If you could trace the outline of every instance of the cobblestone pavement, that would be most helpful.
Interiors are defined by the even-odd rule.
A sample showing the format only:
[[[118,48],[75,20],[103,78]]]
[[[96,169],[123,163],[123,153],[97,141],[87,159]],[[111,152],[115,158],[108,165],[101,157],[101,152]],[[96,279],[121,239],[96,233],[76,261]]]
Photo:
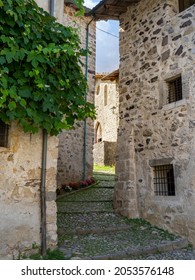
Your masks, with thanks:
[[[158,260],[184,260],[195,259],[195,251],[189,245],[186,239],[176,236],[156,227],[141,219],[136,219],[130,220],[114,213],[112,205],[115,180],[114,179],[114,174],[96,173],[94,175],[99,182],[96,186],[84,190],[59,197],[57,201],[58,211],[58,233],[59,247],[63,252],[66,259],[111,259],[136,260],[140,259],[151,260],[157,259]]]

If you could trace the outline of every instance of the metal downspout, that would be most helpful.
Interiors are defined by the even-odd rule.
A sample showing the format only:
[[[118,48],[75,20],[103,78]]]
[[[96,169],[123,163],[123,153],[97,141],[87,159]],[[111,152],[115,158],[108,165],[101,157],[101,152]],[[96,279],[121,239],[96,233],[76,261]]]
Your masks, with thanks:
[[[40,190],[41,210],[41,255],[46,255],[47,248],[46,239],[46,172],[47,166],[46,168],[47,158],[47,149],[48,135],[46,130],[44,128],[42,132],[43,133],[42,140],[42,156],[41,175],[41,186]],[[54,4],[55,0],[50,0],[50,15],[53,16],[54,16]]]
[[[45,256],[47,248],[46,243],[46,171],[47,153],[47,142],[48,138],[47,131],[44,129],[43,129],[42,156],[41,176],[41,254]]]
[[[53,16],[54,16],[55,0],[50,0],[50,15]]]
[[[85,72],[85,76],[87,83],[88,81],[88,63],[89,53],[88,55],[89,47],[89,26],[94,19],[93,17],[87,25],[86,30],[86,49],[87,53],[86,55]],[[85,118],[84,123],[84,140],[83,157],[83,180],[86,180],[86,146],[87,130],[87,121]],[[85,93],[85,102],[87,102],[88,88]]]

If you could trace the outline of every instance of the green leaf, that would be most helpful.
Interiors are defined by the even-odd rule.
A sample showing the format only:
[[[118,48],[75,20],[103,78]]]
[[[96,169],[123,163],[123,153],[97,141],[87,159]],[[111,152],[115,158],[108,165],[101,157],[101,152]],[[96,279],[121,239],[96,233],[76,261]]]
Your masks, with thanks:
[[[20,104],[22,107],[26,107],[26,103],[27,104],[25,100],[23,99],[20,100]]]
[[[18,93],[20,94],[18,95],[24,98],[29,98],[31,95],[31,89],[27,86],[22,87],[21,89],[19,89]]]
[[[14,110],[16,107],[16,103],[13,101],[11,101],[8,105],[10,111]]]
[[[0,64],[3,65],[6,61],[5,57],[3,56],[1,56],[0,59]]]
[[[56,135],[63,129],[68,129],[73,128],[75,122],[89,117],[93,118],[95,114],[93,106],[85,101],[84,97],[87,89],[86,81],[82,71],[81,58],[84,52],[80,47],[80,41],[76,29],[70,27],[66,27],[56,22],[55,18],[51,16],[37,5],[34,0],[22,1],[24,0],[8,0],[4,1],[0,0],[0,41],[2,42],[0,52],[0,116],[7,121],[17,121],[22,127],[25,132],[37,133],[40,128],[44,128],[52,135]],[[81,10],[84,0],[75,0]]]

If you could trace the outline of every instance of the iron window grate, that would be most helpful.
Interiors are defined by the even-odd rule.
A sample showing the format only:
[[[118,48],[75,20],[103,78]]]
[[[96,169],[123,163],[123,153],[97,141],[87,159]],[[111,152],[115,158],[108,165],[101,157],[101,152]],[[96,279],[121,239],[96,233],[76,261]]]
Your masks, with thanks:
[[[181,76],[173,80],[168,82],[168,103],[170,103],[178,101],[182,99],[182,81]]]
[[[7,125],[3,122],[0,120],[0,147],[7,147],[8,145],[8,125]]]
[[[195,4],[195,0],[179,0],[179,12],[181,12],[194,4]]]
[[[165,165],[155,166],[154,169],[154,191],[155,195],[160,196],[175,196],[175,187],[174,174],[173,165],[167,164],[169,165]]]

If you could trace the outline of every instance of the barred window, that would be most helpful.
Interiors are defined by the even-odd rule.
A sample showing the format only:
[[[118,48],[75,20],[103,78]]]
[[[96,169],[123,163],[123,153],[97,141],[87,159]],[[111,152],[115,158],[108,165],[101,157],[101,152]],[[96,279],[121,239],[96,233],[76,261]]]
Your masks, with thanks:
[[[8,145],[8,125],[7,125],[2,121],[0,119],[0,147],[7,147]]]
[[[164,165],[154,166],[154,179],[153,177],[154,183],[154,192],[156,196],[175,196],[175,187],[174,174],[173,165],[171,164],[166,164],[168,165]]]
[[[182,81],[181,76],[178,77],[172,80],[167,82],[168,86],[168,103],[170,103],[178,101],[182,99]]]
[[[195,4],[195,0],[179,0],[179,12],[181,12],[194,4]]]

